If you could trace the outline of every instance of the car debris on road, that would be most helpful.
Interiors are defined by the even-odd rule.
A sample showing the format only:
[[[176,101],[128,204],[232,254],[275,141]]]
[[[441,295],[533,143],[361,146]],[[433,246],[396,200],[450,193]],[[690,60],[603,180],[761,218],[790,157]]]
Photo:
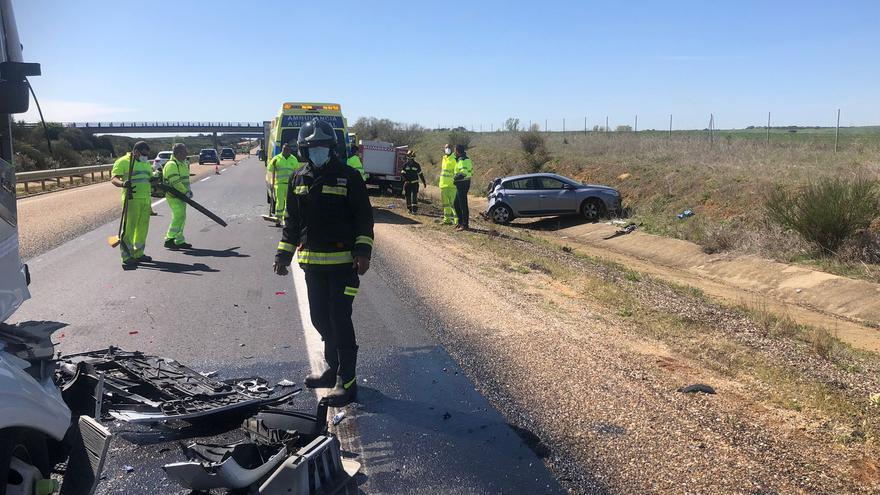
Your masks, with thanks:
[[[75,412],[85,413],[100,412],[99,418],[107,416],[130,423],[150,423],[168,420],[188,420],[236,410],[242,412],[255,411],[264,406],[283,403],[302,391],[298,389],[277,397],[271,395],[274,389],[267,386],[266,380],[256,377],[218,382],[171,359],[111,347],[107,349],[64,356],[58,362],[60,389],[65,400]],[[95,393],[96,387],[102,389],[100,394]]]

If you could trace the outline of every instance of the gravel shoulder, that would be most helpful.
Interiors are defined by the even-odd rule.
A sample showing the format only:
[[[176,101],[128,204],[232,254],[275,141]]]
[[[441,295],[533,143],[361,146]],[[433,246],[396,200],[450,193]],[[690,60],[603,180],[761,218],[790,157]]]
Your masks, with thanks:
[[[831,337],[820,339],[809,328],[765,314],[753,313],[709,301],[700,291],[669,284],[618,266],[565,251],[536,237],[494,231],[475,221],[476,232],[454,233],[433,223],[429,216],[409,217],[398,199],[375,198],[378,209],[377,239],[407,276],[405,289],[442,319],[436,336],[483,392],[572,493],[875,493],[880,487],[880,459],[875,441],[880,410],[870,396],[880,391],[880,365],[875,355],[854,350]],[[711,384],[717,394],[683,394],[679,388],[696,383]]]

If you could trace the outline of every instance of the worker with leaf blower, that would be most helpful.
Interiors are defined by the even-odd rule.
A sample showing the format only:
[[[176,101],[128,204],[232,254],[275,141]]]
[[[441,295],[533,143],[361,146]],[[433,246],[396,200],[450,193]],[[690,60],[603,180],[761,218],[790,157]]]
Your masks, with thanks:
[[[122,193],[123,209],[120,221],[119,235],[112,238],[111,245],[118,243],[121,252],[123,268],[128,269],[135,268],[140,262],[151,262],[152,258],[144,254],[150,219],[151,203],[150,191],[151,187],[150,180],[152,173],[152,167],[148,160],[149,146],[145,141],[139,141],[134,144],[133,150],[117,160],[111,170],[111,183],[123,189]]]
[[[175,143],[172,148],[172,157],[162,168],[163,182],[191,199],[193,195],[189,182],[190,176],[189,163],[187,159],[187,149],[184,143]],[[184,231],[186,217],[187,203],[166,192],[165,197],[171,211],[172,217],[165,238],[164,247],[172,250],[181,249],[189,249],[193,246],[185,241]]]
[[[337,140],[335,131],[329,123],[316,119],[301,126],[297,140],[300,156],[309,162],[293,175],[288,206],[289,217],[276,253],[272,271],[285,276],[294,256],[304,272],[311,320],[324,342],[324,357],[328,369],[308,376],[304,384],[310,388],[333,388],[326,396],[330,406],[342,406],[356,399],[357,383],[355,372],[358,348],[352,318],[353,301],[359,290],[359,277],[369,270],[372,249],[374,220],[366,187],[359,173],[337,156]]]
[[[277,225],[284,225],[288,192],[288,188],[290,180],[295,171],[300,168],[300,164],[296,157],[292,152],[291,147],[289,143],[284,143],[282,147],[281,153],[273,157],[269,162],[267,166],[267,173],[271,173],[275,200],[275,206],[274,219]]]

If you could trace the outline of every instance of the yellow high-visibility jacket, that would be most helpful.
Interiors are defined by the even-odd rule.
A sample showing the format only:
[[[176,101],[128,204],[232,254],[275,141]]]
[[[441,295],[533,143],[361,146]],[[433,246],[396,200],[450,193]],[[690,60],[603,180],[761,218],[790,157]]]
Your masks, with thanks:
[[[455,174],[456,162],[455,156],[451,154],[449,155],[444,155],[441,164],[441,171],[439,181],[439,187],[443,188],[446,187],[454,187],[454,182],[453,178]]]

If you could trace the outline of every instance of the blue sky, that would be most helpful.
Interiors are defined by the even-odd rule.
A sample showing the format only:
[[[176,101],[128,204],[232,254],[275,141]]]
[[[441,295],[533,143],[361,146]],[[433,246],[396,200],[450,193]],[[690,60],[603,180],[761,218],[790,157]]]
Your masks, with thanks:
[[[837,108],[842,108],[842,125],[880,124],[880,1],[626,1],[535,1],[353,2],[233,1],[13,0],[26,60],[42,63],[43,76],[31,80],[49,120],[265,120],[276,114],[282,101],[327,101],[340,102],[350,121],[361,116],[375,116],[430,126],[461,125],[488,130],[512,116],[560,130],[564,117],[568,128],[583,128],[585,115],[590,126],[610,118],[611,125],[630,124],[638,113],[640,129],[667,127],[670,112],[676,128],[704,128],[713,112],[717,128],[762,125],[771,110],[774,124],[833,125]]]

